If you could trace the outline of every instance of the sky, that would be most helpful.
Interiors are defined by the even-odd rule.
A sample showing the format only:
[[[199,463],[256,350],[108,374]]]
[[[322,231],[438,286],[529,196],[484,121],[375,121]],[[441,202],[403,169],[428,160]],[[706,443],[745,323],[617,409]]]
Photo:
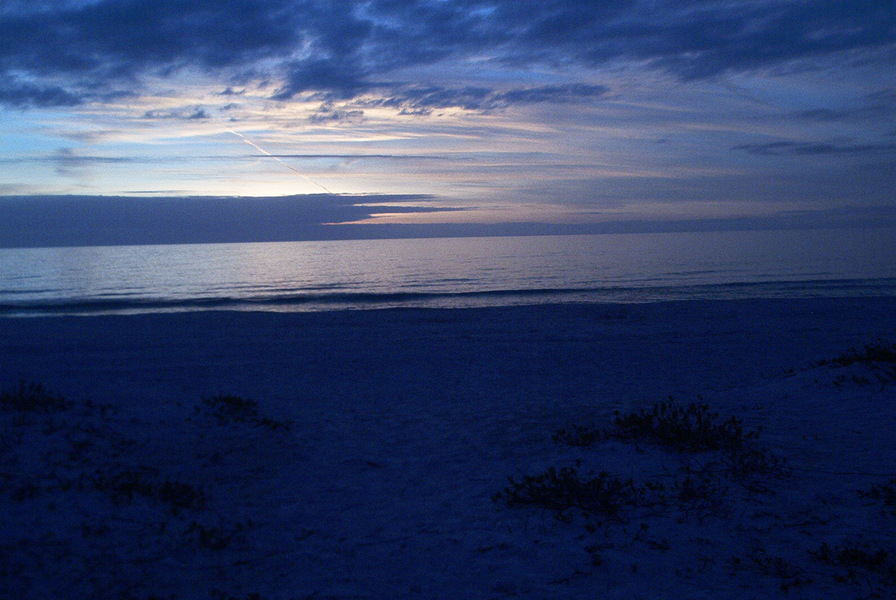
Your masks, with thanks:
[[[258,227],[266,206],[290,204],[282,216],[299,224],[289,236],[321,236],[324,230],[421,230],[522,231],[539,225],[552,231],[766,227],[820,227],[896,224],[896,7],[892,0],[365,0],[0,0],[0,246],[22,228],[42,228],[51,214],[65,214],[85,228],[90,219],[137,210],[131,232],[143,221],[164,222],[172,205],[199,207],[189,217],[199,221],[221,197],[240,197],[233,219],[249,210]]]

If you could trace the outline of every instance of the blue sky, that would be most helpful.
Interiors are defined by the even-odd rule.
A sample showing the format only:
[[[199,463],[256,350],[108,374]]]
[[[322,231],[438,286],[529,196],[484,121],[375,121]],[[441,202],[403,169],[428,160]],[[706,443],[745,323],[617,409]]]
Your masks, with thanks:
[[[890,1],[794,0],[605,0],[484,0],[3,0],[0,9],[0,195],[35,205],[57,195],[151,198],[193,196],[297,197],[332,193],[332,210],[318,211],[328,198],[317,196],[308,223],[423,224],[541,223],[601,227],[616,223],[783,223],[810,226],[896,222],[896,4]]]

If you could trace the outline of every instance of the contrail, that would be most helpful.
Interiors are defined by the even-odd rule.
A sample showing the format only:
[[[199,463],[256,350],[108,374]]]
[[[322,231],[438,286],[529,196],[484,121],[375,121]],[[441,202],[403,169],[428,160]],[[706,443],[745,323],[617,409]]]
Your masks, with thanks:
[[[312,184],[322,189],[329,194],[333,194],[334,193],[323,185],[315,181],[284,161],[279,157],[270,153],[253,142],[241,134],[233,130],[228,129],[229,132],[237,136],[245,142],[263,154],[268,156],[276,160],[292,171]]]

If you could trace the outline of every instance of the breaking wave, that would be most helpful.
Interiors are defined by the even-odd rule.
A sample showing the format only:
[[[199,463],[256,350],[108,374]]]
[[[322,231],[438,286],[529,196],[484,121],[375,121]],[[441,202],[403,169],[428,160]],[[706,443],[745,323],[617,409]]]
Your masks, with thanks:
[[[684,300],[858,296],[896,296],[896,278],[871,279],[801,280],[688,285],[618,286],[567,288],[503,289],[448,292],[412,291],[382,293],[364,292],[304,292],[292,290],[277,293],[267,289],[262,293],[253,294],[251,290],[241,289],[239,295],[229,295],[225,293],[179,298],[127,296],[10,300],[0,303],[0,316],[127,314],[155,312],[183,312],[217,310],[286,312],[308,312],[334,310],[366,310],[388,308],[464,308],[484,306],[559,303],[630,303]]]

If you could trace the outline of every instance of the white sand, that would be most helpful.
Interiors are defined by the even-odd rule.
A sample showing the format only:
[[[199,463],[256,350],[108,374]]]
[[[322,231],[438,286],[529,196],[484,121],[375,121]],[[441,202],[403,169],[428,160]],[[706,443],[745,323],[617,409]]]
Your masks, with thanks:
[[[212,598],[265,600],[303,598],[859,598],[896,589],[896,519],[882,502],[857,493],[896,478],[896,381],[871,364],[816,364],[879,339],[896,343],[896,298],[549,306],[464,310],[394,310],[313,314],[207,313],[113,317],[0,319],[0,392],[23,380],[40,382],[75,404],[67,410],[43,414],[0,410],[0,511],[0,598]],[[759,445],[789,461],[789,477],[760,477],[751,490],[721,473],[708,505],[627,507],[618,521],[605,522],[571,512],[565,521],[538,507],[510,507],[491,498],[515,478],[581,462],[580,472],[601,471],[671,485],[682,477],[682,464],[709,464],[714,457],[681,455],[648,445],[606,441],[585,449],[552,442],[552,433],[573,424],[608,426],[613,411],[645,408],[672,395],[682,404],[703,398],[714,410],[762,430]],[[115,497],[113,479],[122,472],[149,482],[181,482],[204,492],[204,506],[177,510],[153,494]],[[248,423],[220,423],[200,404],[220,392],[255,399],[261,416],[293,423],[288,432]],[[880,570],[824,564],[809,555],[824,543],[888,551]]]

